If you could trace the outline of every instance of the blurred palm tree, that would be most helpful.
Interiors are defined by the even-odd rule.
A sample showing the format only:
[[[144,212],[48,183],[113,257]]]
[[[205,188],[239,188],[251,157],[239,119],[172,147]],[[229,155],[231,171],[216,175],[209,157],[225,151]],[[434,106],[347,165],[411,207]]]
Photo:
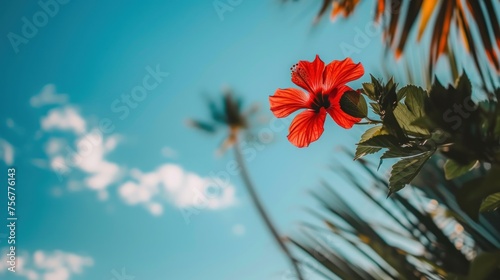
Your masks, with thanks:
[[[218,151],[219,154],[224,153],[227,149],[232,148],[237,162],[240,168],[240,174],[246,188],[254,205],[269,231],[270,231],[276,243],[288,259],[296,275],[297,279],[304,280],[296,259],[292,255],[284,240],[280,235],[276,227],[270,218],[261,201],[248,172],[242,153],[240,146],[240,138],[244,137],[252,139],[250,132],[252,118],[258,110],[258,106],[252,106],[247,110],[243,112],[242,105],[242,100],[236,97],[230,90],[226,90],[222,96],[220,105],[210,99],[207,100],[208,107],[210,112],[210,119],[207,121],[189,120],[188,124],[195,128],[208,133],[213,134],[221,130],[226,130],[227,134],[222,143]]]
[[[414,0],[410,1],[392,0],[375,0],[375,21],[382,22],[383,38],[388,49],[392,49],[397,59],[401,57],[406,50],[411,58],[415,54],[416,48],[408,48],[408,45],[413,45],[412,38],[418,42],[428,41],[427,64],[429,75],[433,76],[435,65],[440,57],[445,57],[451,66],[456,62],[456,53],[468,52],[472,57],[473,62],[483,85],[491,90],[499,81],[500,63],[499,59],[500,49],[500,27],[497,15],[499,11],[499,1],[491,0]],[[362,1],[358,0],[322,0],[321,7],[317,15],[317,20],[325,15],[331,6],[331,18],[334,19],[340,15],[347,18],[353,14],[356,8]],[[429,35],[428,40],[423,40],[425,34]]]
[[[388,186],[387,180],[379,176],[368,162],[360,160],[360,168],[356,173],[343,167],[335,167],[335,171],[345,175],[350,186],[367,203],[363,206],[370,208],[362,209],[346,202],[338,192],[346,188],[323,182],[321,189],[313,192],[313,196],[321,205],[320,209],[308,210],[320,222],[304,222],[292,242],[309,256],[309,260],[301,263],[327,279],[335,277],[345,279],[497,279],[500,274],[500,233],[499,212],[483,213],[478,221],[474,221],[461,211],[457,204],[454,190],[458,187],[456,182],[446,180],[439,170],[439,160],[435,160],[430,164],[426,165],[414,183],[415,187],[392,195],[390,199],[385,198]],[[365,176],[372,179],[370,183],[361,182],[359,178]],[[378,214],[379,218],[373,218]]]

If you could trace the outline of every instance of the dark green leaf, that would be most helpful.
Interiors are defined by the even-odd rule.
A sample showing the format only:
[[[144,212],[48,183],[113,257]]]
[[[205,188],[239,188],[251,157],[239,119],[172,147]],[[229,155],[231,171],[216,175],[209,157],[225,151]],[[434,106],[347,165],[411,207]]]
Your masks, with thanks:
[[[411,85],[408,85],[400,90],[401,93],[401,91],[405,91],[405,104],[412,113],[418,118],[424,117],[425,115],[424,105],[427,94],[422,88]]]
[[[362,84],[363,88],[363,93],[370,99],[374,101],[378,100],[377,99],[375,93],[375,88],[373,83],[364,83]]]
[[[495,210],[499,208],[500,208],[500,192],[493,194],[488,196],[483,202],[481,205],[480,210],[480,212],[494,211]]]
[[[366,155],[375,153],[381,150],[381,148],[372,147],[364,146],[359,146],[359,144],[356,148],[356,150],[354,160],[356,160]]]
[[[360,143],[368,140],[375,136],[380,135],[387,134],[384,130],[382,126],[375,126],[365,131],[361,137]],[[377,152],[382,148],[365,146],[358,145],[356,149],[354,160],[356,160],[368,154],[372,154]]]
[[[391,148],[386,151],[381,157],[381,159],[396,158],[412,157],[429,151],[423,149],[419,149],[414,147],[397,147],[395,148]]]
[[[394,114],[399,124],[406,134],[418,137],[427,136],[430,134],[428,130],[417,125],[413,124],[416,120],[425,117],[424,104],[427,93],[424,90],[418,87],[411,85],[402,88],[398,93],[398,99],[405,97],[404,104],[399,103],[394,110]]]
[[[495,193],[500,192],[500,166],[494,164],[485,176],[473,179],[463,184],[462,188],[458,190],[457,195],[457,201],[462,210],[468,214],[472,218],[477,220],[479,212],[480,207],[483,200],[490,195]]]
[[[418,137],[423,137],[431,135],[428,130],[412,124],[419,118],[410,111],[405,104],[399,103],[394,110],[394,115],[400,126],[406,134]]]
[[[435,127],[434,123],[428,118],[426,117],[422,117],[414,120],[411,124],[411,125],[419,127],[426,130],[430,130],[434,128]]]
[[[469,112],[461,113],[456,116],[457,108],[461,108],[467,103],[469,107],[473,105],[471,99],[471,89],[470,82],[467,76],[464,73],[458,80],[456,84],[456,88],[449,86],[446,88],[436,79],[429,93],[429,97],[425,99],[425,112],[427,117],[442,130],[446,131],[450,133],[455,133],[457,129],[457,122],[459,125],[464,122],[472,122],[474,119]],[[453,119],[458,118],[458,121]]]
[[[383,124],[386,129],[390,134],[395,136],[398,141],[398,143],[405,143],[409,140],[408,139],[406,135],[395,116],[393,111],[387,111],[383,117]]]
[[[400,101],[404,98],[405,98],[408,92],[408,87],[410,86],[406,86],[402,88],[398,91],[397,92],[397,100]]]
[[[372,102],[370,104],[372,108],[372,110],[375,114],[380,115],[380,107],[378,103]]]
[[[383,90],[383,87],[380,80],[376,79],[373,75],[370,74],[371,79],[374,89],[375,100],[376,99],[378,99],[380,95],[380,94]]]
[[[383,113],[392,111],[395,106],[396,106],[398,101],[396,92],[397,84],[394,83],[392,77],[387,84],[382,88],[380,92],[377,92],[377,88],[376,87],[376,92],[379,96],[378,100],[377,100],[380,105],[381,112]]]
[[[367,115],[367,105],[365,100],[362,95],[355,91],[349,91],[344,93],[340,100],[340,106],[343,111],[352,116],[358,118],[365,118]]]
[[[410,183],[415,177],[419,172],[424,165],[426,161],[430,158],[433,152],[427,152],[420,155],[413,157],[405,158],[396,163],[392,167],[391,175],[389,181],[389,195],[402,189],[405,185]]]
[[[470,96],[472,92],[472,86],[470,81],[466,73],[464,72],[458,79],[455,84],[456,84],[455,88],[457,92],[462,93],[464,97],[466,96]]]
[[[444,163],[445,178],[448,180],[458,177],[466,173],[470,170],[475,166],[477,162],[476,160],[472,161],[468,164],[464,165],[462,165],[450,159],[449,159]]]
[[[397,138],[391,135],[377,135],[363,142],[358,143],[359,146],[363,146],[381,148],[391,148],[398,147],[398,143]]]

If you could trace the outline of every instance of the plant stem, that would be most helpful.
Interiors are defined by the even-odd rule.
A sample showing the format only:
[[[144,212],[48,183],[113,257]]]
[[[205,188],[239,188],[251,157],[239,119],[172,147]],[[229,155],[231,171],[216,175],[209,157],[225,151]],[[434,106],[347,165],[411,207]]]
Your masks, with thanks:
[[[239,141],[235,141],[234,150],[235,155],[237,162],[241,169],[241,176],[254,205],[257,208],[258,212],[277,243],[291,263],[299,280],[304,280],[301,272],[298,266],[298,261],[294,258],[282,239],[281,239],[279,234],[263,206],[257,193],[251,180],[244,160],[242,156],[239,144]]]

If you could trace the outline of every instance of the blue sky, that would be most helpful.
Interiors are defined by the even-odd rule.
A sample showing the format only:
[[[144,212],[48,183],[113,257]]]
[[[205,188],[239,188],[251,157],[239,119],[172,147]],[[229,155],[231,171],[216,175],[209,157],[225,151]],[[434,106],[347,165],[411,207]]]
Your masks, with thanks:
[[[9,34],[23,35],[23,16],[31,21],[43,8],[34,1],[5,1],[0,4],[1,23],[0,57],[3,69],[0,81],[4,99],[0,113],[0,135],[3,152],[2,171],[13,165],[17,170],[17,254],[27,265],[14,275],[1,265],[1,279],[70,279],[113,279],[123,269],[138,279],[282,279],[289,267],[254,210],[238,176],[231,176],[221,195],[204,204],[194,201],[191,186],[202,186],[211,175],[225,171],[232,154],[214,155],[224,135],[209,137],[185,126],[187,118],[203,118],[208,115],[202,99],[203,94],[216,97],[224,87],[230,87],[245,98],[246,104],[260,103],[264,117],[271,118],[267,98],[278,88],[294,87],[290,80],[289,68],[299,60],[312,60],[317,53],[327,62],[346,57],[341,44],[353,44],[358,30],[364,30],[370,21],[371,2],[364,2],[349,21],[338,20],[333,26],[326,18],[314,27],[312,23],[320,1],[302,1],[283,4],[279,1],[224,1],[238,4],[219,16],[212,1],[153,1],[68,1],[23,43],[12,44]],[[321,177],[342,185],[341,178],[328,172],[328,165],[353,165],[351,160],[340,153],[337,147],[346,146],[353,150],[362,128],[346,131],[327,120],[323,137],[306,149],[297,149],[286,140],[287,127],[275,128],[272,143],[265,145],[247,165],[264,203],[283,234],[292,234],[301,220],[312,219],[302,209],[315,204],[306,192],[316,186]],[[378,34],[349,56],[365,65],[366,73],[379,74],[383,51]],[[129,105],[123,100],[148,78],[149,88],[140,100]],[[64,159],[75,150],[87,154],[68,167]],[[180,209],[198,209],[187,224]],[[94,134],[100,126],[106,127],[106,133]],[[0,205],[6,205],[6,195],[1,195]],[[1,239],[0,248],[6,248],[6,239]],[[0,217],[3,222],[7,213],[1,210]],[[346,187],[345,196],[353,195]],[[161,72],[156,78],[151,71]],[[358,80],[351,87],[361,86]]]

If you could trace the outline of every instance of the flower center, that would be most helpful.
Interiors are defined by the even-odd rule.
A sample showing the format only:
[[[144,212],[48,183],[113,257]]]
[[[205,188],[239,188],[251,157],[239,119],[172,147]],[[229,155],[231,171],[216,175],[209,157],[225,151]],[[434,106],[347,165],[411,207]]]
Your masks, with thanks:
[[[314,111],[319,112],[321,108],[323,108],[328,109],[330,106],[330,102],[327,94],[319,93],[314,98],[311,103],[311,109],[316,110]]]

